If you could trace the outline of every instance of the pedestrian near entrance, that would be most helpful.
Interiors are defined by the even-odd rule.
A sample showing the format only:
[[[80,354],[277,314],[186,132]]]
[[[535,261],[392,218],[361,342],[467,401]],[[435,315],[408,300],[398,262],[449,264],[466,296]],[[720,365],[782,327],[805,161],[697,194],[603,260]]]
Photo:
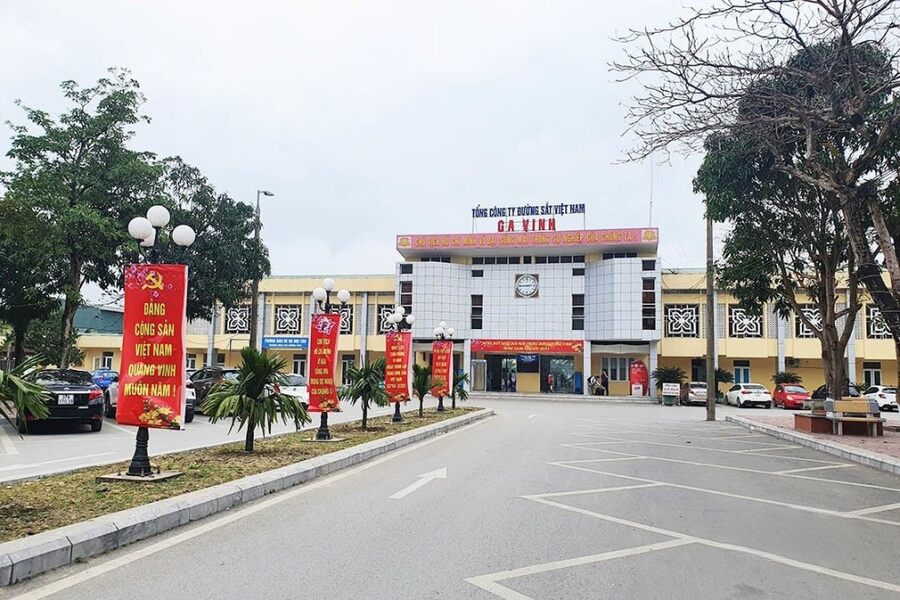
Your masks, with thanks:
[[[516,372],[511,370],[510,375],[510,390],[508,391],[515,392],[516,390]]]
[[[547,388],[548,392],[553,392],[554,390],[554,377],[553,373],[548,373],[547,378]]]
[[[601,395],[608,396],[609,394],[609,379],[607,374],[605,370],[602,370],[600,379]]]

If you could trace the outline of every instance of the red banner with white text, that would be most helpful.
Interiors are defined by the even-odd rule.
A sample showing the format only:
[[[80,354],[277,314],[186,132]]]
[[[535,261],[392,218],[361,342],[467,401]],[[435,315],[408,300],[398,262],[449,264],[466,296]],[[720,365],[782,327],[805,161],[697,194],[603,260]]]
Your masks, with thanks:
[[[435,340],[432,344],[432,381],[436,384],[432,389],[431,394],[436,397],[441,396],[448,396],[452,382],[453,342],[449,340]]]
[[[411,351],[412,343],[411,332],[387,332],[386,340],[385,390],[391,403],[401,402],[409,400],[411,395]]]
[[[309,345],[310,367],[310,377],[308,378],[309,412],[337,412],[341,411],[338,399],[336,376],[337,346],[340,327],[340,314],[330,313],[320,313],[312,316]]]
[[[185,349],[187,278],[187,266],[170,264],[137,264],[127,266],[124,275],[124,302],[122,355],[118,388],[116,419],[118,424],[167,429],[184,429],[183,418],[185,411]]]

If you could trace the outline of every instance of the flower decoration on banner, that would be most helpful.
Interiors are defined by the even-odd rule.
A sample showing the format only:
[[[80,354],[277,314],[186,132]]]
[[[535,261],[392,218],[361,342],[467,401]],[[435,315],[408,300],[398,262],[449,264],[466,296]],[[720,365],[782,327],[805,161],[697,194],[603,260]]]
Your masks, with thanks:
[[[315,330],[320,333],[327,335],[333,331],[334,327],[333,322],[329,320],[324,319],[320,319],[315,322]]]
[[[762,338],[762,315],[752,315],[742,308],[734,305],[729,305],[729,320],[730,328],[729,337],[738,338]]]
[[[298,305],[280,305],[275,307],[275,334],[299,334],[301,323],[301,307]]]
[[[891,334],[883,317],[879,308],[873,304],[866,304],[866,310],[867,338],[872,339],[889,339]]]
[[[177,430],[181,428],[180,419],[170,407],[157,405],[150,400],[144,400],[144,410],[138,417],[139,421],[149,427],[174,429]]]
[[[801,317],[795,315],[796,337],[801,338],[812,338],[816,336],[817,331],[821,331],[822,327],[822,318],[818,307],[810,305],[806,305],[800,309],[803,314],[810,322],[814,329],[811,329]]]
[[[665,309],[666,337],[699,337],[699,305],[693,304],[687,304],[683,305],[667,305]]]
[[[237,306],[229,308],[226,312],[225,332],[234,334],[245,333],[249,333],[250,325],[250,306]]]

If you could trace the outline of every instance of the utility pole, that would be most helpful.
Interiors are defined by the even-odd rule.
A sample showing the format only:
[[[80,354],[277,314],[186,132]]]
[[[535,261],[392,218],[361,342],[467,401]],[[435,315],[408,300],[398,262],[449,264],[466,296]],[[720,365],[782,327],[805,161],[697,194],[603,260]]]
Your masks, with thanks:
[[[708,201],[707,200],[706,217],[706,241],[707,263],[706,286],[707,305],[706,324],[706,371],[707,393],[707,410],[706,421],[716,421],[716,379],[715,375],[716,369],[715,332],[715,309],[714,282],[715,278],[713,254],[713,223],[709,211]]]
[[[258,328],[257,326],[258,312],[259,280],[254,279],[251,285],[249,343],[249,347],[253,348],[257,348]],[[257,190],[255,217],[254,240],[256,247],[259,247],[261,223],[260,216],[260,195],[270,196],[274,196],[274,193],[264,190]]]

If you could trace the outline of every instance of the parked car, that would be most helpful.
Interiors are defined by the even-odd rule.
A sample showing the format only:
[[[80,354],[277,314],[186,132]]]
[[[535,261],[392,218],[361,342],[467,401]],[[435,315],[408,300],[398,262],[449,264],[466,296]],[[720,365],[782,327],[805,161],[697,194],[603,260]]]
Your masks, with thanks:
[[[900,411],[897,400],[897,388],[892,386],[883,386],[879,385],[870,387],[864,391],[863,396],[867,399],[872,400],[877,402],[882,411]]]
[[[681,388],[680,405],[687,405],[700,404],[705,405],[707,401],[707,384],[704,382],[695,382],[683,383]]]
[[[829,399],[826,385],[821,385],[813,392],[811,398],[814,400],[823,400]],[[860,397],[861,395],[856,386],[851,384],[849,387],[847,397]]]
[[[49,417],[41,420],[66,421],[91,425],[91,430],[95,432],[102,430],[103,420],[102,412],[103,406],[103,391],[93,382],[91,372],[72,369],[45,369],[36,376],[35,381],[46,388],[50,396],[48,401]],[[27,424],[37,422],[33,416],[26,412],[16,417],[18,431],[25,434]]]
[[[763,385],[752,383],[734,384],[726,394],[726,403],[734,405],[739,408],[754,406],[762,406],[766,408],[771,408],[773,401],[772,396]]]
[[[775,406],[780,406],[786,409],[797,408],[802,409],[811,398],[811,394],[804,386],[797,384],[777,384],[772,394],[773,400]]]
[[[187,385],[188,389],[193,390],[195,398],[194,403],[196,412],[202,412],[202,407],[203,403],[213,386],[226,380],[236,380],[240,372],[236,369],[227,369],[223,367],[206,367],[194,373]]]
[[[104,413],[107,418],[116,418],[116,413],[119,383],[117,378],[109,387],[104,394]],[[186,387],[186,403],[184,419],[185,424],[193,421],[195,413],[195,403],[192,389]]]
[[[92,381],[102,390],[106,390],[113,381],[118,379],[119,374],[116,371],[108,369],[97,369],[92,372]]]
[[[307,380],[305,377],[298,375],[287,375],[288,385],[281,385],[279,391],[281,393],[300,398],[305,409],[308,405],[308,385]]]

